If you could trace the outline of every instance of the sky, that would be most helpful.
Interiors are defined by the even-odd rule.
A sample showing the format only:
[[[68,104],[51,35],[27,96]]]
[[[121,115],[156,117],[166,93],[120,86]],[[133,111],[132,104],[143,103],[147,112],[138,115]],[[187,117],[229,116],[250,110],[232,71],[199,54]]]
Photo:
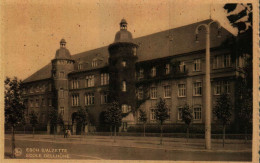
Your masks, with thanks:
[[[14,1],[5,1],[1,5],[1,53],[4,60],[4,68],[5,76],[11,77],[16,76],[20,79],[25,79],[44,66],[51,62],[55,55],[56,50],[59,48],[59,41],[63,38],[66,40],[68,48],[72,55],[111,44],[114,40],[114,36],[119,29],[119,24],[122,18],[126,19],[128,23],[128,30],[132,33],[134,38],[185,25],[211,18],[219,21],[222,26],[234,34],[237,32],[229,23],[226,17],[227,13],[223,8],[224,4],[211,1],[199,2],[195,0],[178,1],[168,0],[163,0],[159,1],[155,0],[93,0],[88,1],[78,0],[71,1],[67,0],[54,2],[49,0],[37,1],[21,0],[19,3]]]

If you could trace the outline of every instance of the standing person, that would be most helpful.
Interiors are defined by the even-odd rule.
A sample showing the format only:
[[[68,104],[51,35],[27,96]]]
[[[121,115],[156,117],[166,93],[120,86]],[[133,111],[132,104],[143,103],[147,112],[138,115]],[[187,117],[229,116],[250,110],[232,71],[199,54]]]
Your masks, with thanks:
[[[68,136],[68,131],[69,130],[65,129],[64,134],[64,138],[67,138]]]

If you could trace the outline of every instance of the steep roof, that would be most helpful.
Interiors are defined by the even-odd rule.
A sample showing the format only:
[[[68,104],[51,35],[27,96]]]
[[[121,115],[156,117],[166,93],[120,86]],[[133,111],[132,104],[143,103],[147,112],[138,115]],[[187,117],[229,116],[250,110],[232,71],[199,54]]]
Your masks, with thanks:
[[[168,30],[163,31],[145,36],[137,38],[133,40],[139,47],[137,51],[138,62],[143,61],[166,57],[205,49],[205,29],[201,29],[198,36],[199,40],[199,43],[195,43],[195,30],[198,25],[204,23],[208,23],[212,20],[208,19],[203,21],[191,24]],[[77,62],[80,58],[80,62],[86,62],[90,63],[95,58],[100,58],[103,62],[98,67],[104,66],[108,64],[108,59],[109,55],[107,46],[99,48],[84,52],[73,55],[72,58]],[[217,33],[217,26],[212,24],[211,31],[211,39],[210,43],[211,47],[216,47],[220,46],[223,41],[228,37],[232,36],[232,34],[222,27],[221,32],[222,37],[220,38],[216,37]],[[51,76],[51,64],[49,64],[44,67],[23,81],[26,82],[24,83],[50,78]],[[90,66],[88,69],[92,69]]]

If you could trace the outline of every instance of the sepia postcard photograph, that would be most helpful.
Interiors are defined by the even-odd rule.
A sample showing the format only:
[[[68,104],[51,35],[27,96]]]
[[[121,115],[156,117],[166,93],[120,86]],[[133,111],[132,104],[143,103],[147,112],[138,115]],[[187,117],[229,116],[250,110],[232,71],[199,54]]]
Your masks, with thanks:
[[[9,0],[1,0],[1,34],[0,38],[1,52],[1,101],[0,150],[1,162],[55,162],[91,161],[100,162],[108,161],[143,161],[232,162],[259,162],[259,65],[259,2],[255,0],[248,1],[164,0],[95,0],[85,1],[81,0],[41,1],[25,0],[21,1]]]

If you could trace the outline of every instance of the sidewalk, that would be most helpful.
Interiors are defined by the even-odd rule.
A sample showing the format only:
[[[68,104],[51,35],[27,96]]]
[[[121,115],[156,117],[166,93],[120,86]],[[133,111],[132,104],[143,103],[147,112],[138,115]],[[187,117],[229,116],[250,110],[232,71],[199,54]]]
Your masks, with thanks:
[[[97,145],[104,146],[117,146],[129,148],[139,148],[160,149],[167,150],[190,151],[194,151],[217,152],[252,152],[252,145],[250,140],[245,145],[244,140],[229,139],[225,140],[225,148],[222,147],[222,139],[212,139],[212,150],[205,150],[205,139],[189,139],[188,143],[186,138],[171,138],[167,137],[163,138],[163,145],[160,145],[160,137],[143,137],[121,136],[116,136],[116,142],[114,142],[114,137],[108,136],[87,136],[73,135],[68,138],[63,138],[63,135],[56,135],[55,140],[53,135],[35,135],[34,139],[31,135],[27,135],[17,134],[15,138],[21,140],[38,141],[49,142],[62,143],[85,144]],[[5,135],[5,138],[11,139],[11,135]]]

